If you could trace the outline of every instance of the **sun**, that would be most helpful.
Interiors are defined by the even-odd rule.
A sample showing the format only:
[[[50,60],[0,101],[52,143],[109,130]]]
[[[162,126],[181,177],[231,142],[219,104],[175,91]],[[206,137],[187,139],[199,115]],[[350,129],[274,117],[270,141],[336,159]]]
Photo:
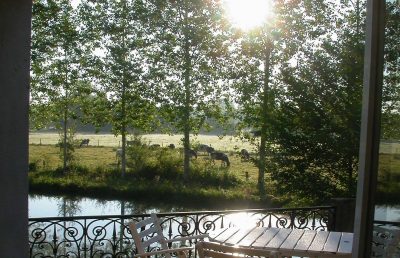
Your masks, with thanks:
[[[223,3],[225,11],[229,19],[234,26],[239,28],[243,30],[250,30],[261,25],[266,22],[272,17],[273,11],[271,0],[224,0]]]

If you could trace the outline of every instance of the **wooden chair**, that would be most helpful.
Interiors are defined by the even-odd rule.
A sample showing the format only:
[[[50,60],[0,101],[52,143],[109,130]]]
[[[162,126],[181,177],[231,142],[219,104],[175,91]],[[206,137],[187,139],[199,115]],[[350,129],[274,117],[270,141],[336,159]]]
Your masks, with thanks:
[[[373,237],[372,253],[372,257],[381,257],[400,258],[400,249],[399,245],[400,241],[400,230],[397,230],[379,226],[374,226]]]
[[[168,248],[168,243],[175,242],[191,240],[196,239],[201,239],[206,237],[209,235],[200,235],[184,237],[167,240],[164,236],[162,231],[161,224],[156,214],[151,214],[151,217],[136,223],[133,222],[129,224],[129,227],[135,243],[137,250],[137,254],[132,257],[139,257],[143,258],[151,256],[163,255],[167,258],[171,258],[171,253],[176,253],[179,258],[183,258],[187,256],[187,252],[193,249],[193,247]],[[147,251],[152,244],[157,250],[151,251]]]
[[[267,252],[253,249],[237,247],[224,245],[217,243],[203,241],[196,243],[196,248],[198,252],[200,258],[243,258],[246,256],[258,256],[263,257],[274,258],[283,257],[278,252],[274,251],[270,251],[268,256],[265,256]]]

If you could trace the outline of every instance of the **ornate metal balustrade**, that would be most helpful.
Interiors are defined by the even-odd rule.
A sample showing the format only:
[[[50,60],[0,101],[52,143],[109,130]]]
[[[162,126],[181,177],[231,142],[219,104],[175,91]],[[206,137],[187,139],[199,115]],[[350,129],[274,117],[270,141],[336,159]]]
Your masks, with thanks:
[[[30,257],[131,257],[136,251],[127,224],[132,221],[139,221],[149,216],[149,214],[135,214],[120,216],[94,216],[33,218],[29,219],[29,231]],[[195,212],[163,213],[157,214],[161,220],[165,236],[170,239],[178,237],[204,234],[223,227],[235,226],[255,226],[293,228],[320,230],[335,230],[335,208],[330,206],[293,209],[263,209]],[[194,245],[190,242],[185,244]]]

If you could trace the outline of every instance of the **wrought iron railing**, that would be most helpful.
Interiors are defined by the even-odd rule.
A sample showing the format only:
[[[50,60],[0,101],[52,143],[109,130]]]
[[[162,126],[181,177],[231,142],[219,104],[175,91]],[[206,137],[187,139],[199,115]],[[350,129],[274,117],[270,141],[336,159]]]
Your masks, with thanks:
[[[33,218],[29,219],[29,233],[30,257],[123,257],[131,257],[136,251],[127,224],[132,221],[139,221],[149,216],[149,214],[136,214],[120,216],[92,216]],[[204,234],[223,227],[248,225],[269,227],[292,228],[319,230],[335,230],[335,208],[331,206],[320,206],[320,207],[289,209],[264,209],[242,210],[165,213],[157,214],[162,222],[165,237],[169,239],[185,236]],[[195,244],[189,241],[189,245]]]

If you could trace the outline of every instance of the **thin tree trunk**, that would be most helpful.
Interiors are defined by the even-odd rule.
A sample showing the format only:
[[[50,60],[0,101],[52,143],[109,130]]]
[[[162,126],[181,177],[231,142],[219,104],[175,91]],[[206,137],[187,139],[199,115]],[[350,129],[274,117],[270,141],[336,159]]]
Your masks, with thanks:
[[[67,104],[64,111],[64,118],[63,116],[64,121],[63,128],[63,174],[66,174],[67,170],[67,123],[68,113],[68,109]]]
[[[259,156],[260,154],[259,161],[259,165],[258,186],[259,190],[261,194],[265,194],[265,173],[266,157],[267,139],[268,117],[268,96],[269,92],[270,62],[270,57],[272,49],[272,42],[268,38],[265,51],[264,73],[263,84],[263,89],[262,112],[262,121],[261,134],[260,145]]]
[[[124,71],[122,75],[122,83],[123,81],[122,88],[121,105],[122,105],[121,109],[122,121],[121,131],[122,141],[122,145],[121,166],[121,177],[125,177],[126,171],[126,91],[127,85],[126,76],[126,72]],[[126,33],[125,29],[126,27],[126,22],[125,24],[126,19],[123,19],[123,32],[122,39],[123,49],[126,51],[125,41]],[[126,10],[126,2],[125,2],[123,7],[125,12]],[[124,57],[124,61],[126,61],[126,53],[125,53]]]
[[[68,81],[68,64],[66,64],[65,71],[65,76],[64,81],[65,85],[64,114],[64,118],[63,116],[64,121],[63,134],[63,173],[65,175],[67,171],[67,155],[68,151],[67,147],[67,143],[68,117],[68,100],[69,96],[68,95],[69,91],[68,86],[69,88]],[[68,47],[64,46],[64,60],[68,59],[67,58],[67,48]]]
[[[122,116],[122,126],[121,130],[122,142],[122,148],[121,167],[121,176],[124,177],[126,172],[126,101],[125,97],[126,98],[125,94],[126,88],[125,82],[123,83],[122,92],[122,112],[121,110]]]
[[[185,13],[185,35],[184,56],[185,60],[184,83],[185,94],[184,113],[184,153],[184,178],[185,182],[188,178],[190,173],[190,157],[189,153],[190,145],[190,110],[191,106],[190,93],[190,76],[191,64],[189,38],[188,28],[187,13]]]

